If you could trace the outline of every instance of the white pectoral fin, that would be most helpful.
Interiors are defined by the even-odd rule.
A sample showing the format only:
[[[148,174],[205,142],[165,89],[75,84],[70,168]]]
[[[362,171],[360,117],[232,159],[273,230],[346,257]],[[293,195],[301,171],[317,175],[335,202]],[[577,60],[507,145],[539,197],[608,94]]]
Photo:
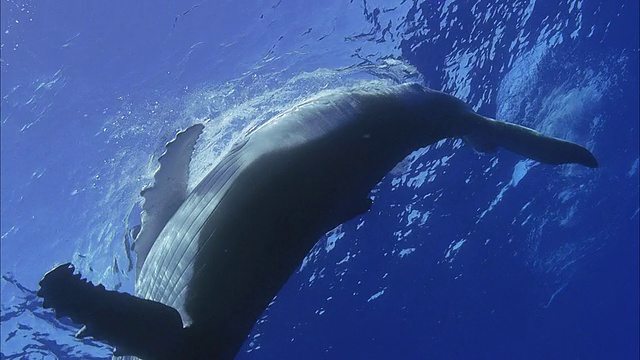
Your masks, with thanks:
[[[566,164],[579,164],[593,168],[598,167],[598,163],[592,152],[577,144],[564,140],[544,135],[532,129],[523,126],[483,117],[476,129],[463,138],[477,150],[483,152],[493,152],[498,146],[510,151],[542,163],[555,165]]]
[[[158,161],[160,165],[154,176],[154,184],[142,190],[141,195],[144,199],[141,216],[142,226],[134,244],[134,249],[137,256],[137,267],[139,271],[156,239],[166,224],[186,198],[190,161],[197,140],[205,127],[201,124],[196,124],[176,134],[175,138],[166,145],[166,150],[160,157]]]

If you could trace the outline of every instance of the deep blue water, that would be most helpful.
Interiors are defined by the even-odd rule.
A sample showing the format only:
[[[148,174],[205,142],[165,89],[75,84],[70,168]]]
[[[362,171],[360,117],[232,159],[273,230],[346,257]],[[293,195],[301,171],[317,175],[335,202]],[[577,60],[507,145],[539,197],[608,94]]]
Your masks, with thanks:
[[[92,2],[80,1],[31,3],[11,0],[2,2],[2,136],[1,359],[110,358],[110,348],[97,342],[73,339],[77,326],[42,309],[34,293],[43,274],[56,265],[71,260],[88,279],[131,293],[134,279],[124,247],[125,230],[135,222],[139,191],[151,181],[158,156],[177,130],[199,121],[206,125],[191,166],[193,186],[246,126],[260,122],[321,89],[352,85],[381,78],[390,82],[417,81],[460,97],[481,113],[584,144],[594,152],[602,166],[595,170],[571,166],[551,167],[524,160],[510,153],[478,154],[458,141],[447,141],[412,154],[376,187],[372,211],[330,232],[317,245],[256,326],[238,359],[637,359],[639,355],[638,202],[638,2],[617,0],[519,1],[326,1]]]

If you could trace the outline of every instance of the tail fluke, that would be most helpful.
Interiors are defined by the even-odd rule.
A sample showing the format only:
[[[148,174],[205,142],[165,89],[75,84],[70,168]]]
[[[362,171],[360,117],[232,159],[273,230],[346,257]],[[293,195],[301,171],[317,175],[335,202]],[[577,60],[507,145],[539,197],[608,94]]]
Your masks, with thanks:
[[[90,336],[114,346],[116,355],[132,355],[145,359],[174,359],[181,358],[180,353],[185,341],[181,318],[177,310],[161,303],[139,298],[128,294],[107,290],[101,285],[96,286],[74,273],[74,266],[68,263],[59,266],[48,272],[40,282],[40,289],[36,295],[44,299],[43,307],[55,309],[56,317],[70,317],[74,322],[86,325],[75,335],[80,338]]]
[[[532,129],[515,124],[498,121],[474,114],[474,116],[481,117],[480,124],[472,133],[465,135],[465,139],[478,150],[483,152],[494,151],[498,146],[513,152],[542,163],[555,165],[566,164],[579,164],[593,168],[598,167],[598,163],[594,155],[584,147],[568,141],[544,135]]]

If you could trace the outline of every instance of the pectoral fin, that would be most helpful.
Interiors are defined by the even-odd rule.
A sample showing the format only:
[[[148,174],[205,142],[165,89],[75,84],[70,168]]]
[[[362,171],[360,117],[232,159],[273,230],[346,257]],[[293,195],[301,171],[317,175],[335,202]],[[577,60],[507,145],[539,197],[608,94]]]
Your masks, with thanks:
[[[142,225],[139,233],[135,239],[134,248],[137,255],[137,272],[139,272],[150,250],[159,234],[166,224],[186,198],[188,178],[189,165],[196,141],[205,127],[200,124],[196,124],[176,134],[176,138],[167,144],[165,153],[159,159],[160,166],[154,176],[154,185],[143,190],[140,195],[145,199],[142,209]]]
[[[129,294],[107,290],[101,285],[95,285],[81,278],[80,274],[74,274],[74,267],[70,264],[63,264],[48,272],[40,282],[40,289],[36,295],[44,299],[43,307],[55,309],[56,317],[70,317],[74,322],[86,325],[75,335],[79,338],[90,337],[104,341],[116,347],[117,355],[133,355],[146,359],[179,359],[185,347],[186,333],[180,316],[177,310],[161,303],[136,297]]]
[[[490,152],[500,147],[542,163],[555,165],[566,164],[579,164],[593,168],[598,167],[598,163],[594,155],[587,149],[577,144],[564,140],[544,135],[532,129],[515,124],[503,122],[484,117],[477,114],[473,114],[480,125],[472,132],[464,137],[477,151]]]

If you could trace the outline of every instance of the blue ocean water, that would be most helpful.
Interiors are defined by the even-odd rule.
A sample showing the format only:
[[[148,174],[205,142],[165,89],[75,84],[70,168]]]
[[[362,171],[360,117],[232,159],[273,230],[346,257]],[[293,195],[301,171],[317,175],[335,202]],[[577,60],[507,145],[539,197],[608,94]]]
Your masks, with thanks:
[[[91,2],[73,0],[62,3],[7,0],[2,2],[1,82],[2,210],[1,235],[1,359],[109,359],[111,348],[95,341],[73,339],[78,326],[43,309],[35,293],[42,275],[57,264],[72,261],[83,275],[110,288],[133,292],[134,270],[125,250],[127,230],[138,221],[139,190],[150,183],[165,144],[179,130],[199,121],[206,126],[191,165],[191,186],[195,185],[246,127],[259,123],[318,91],[381,79],[390,83],[417,81],[460,97],[484,114],[586,145],[598,157],[601,167],[595,170],[571,166],[551,167],[522,159],[510,153],[478,154],[459,141],[445,141],[411,154],[376,187],[372,211],[337,228],[321,239],[257,324],[238,359],[637,359],[639,355],[638,202],[638,2],[615,0],[410,1],[352,0],[301,1]]]

